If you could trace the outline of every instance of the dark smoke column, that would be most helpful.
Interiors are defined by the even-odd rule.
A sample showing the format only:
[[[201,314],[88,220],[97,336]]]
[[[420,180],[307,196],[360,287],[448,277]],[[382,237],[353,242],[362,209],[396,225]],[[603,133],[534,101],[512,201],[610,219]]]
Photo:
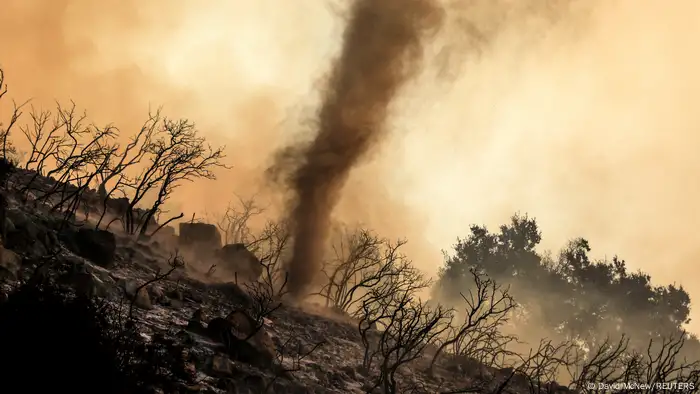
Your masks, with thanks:
[[[439,27],[441,20],[440,9],[430,0],[356,0],[351,7],[348,25],[345,31],[342,53],[334,65],[319,113],[319,129],[316,138],[304,153],[303,162],[292,178],[292,185],[297,197],[291,218],[294,225],[295,240],[292,258],[288,264],[290,293],[294,296],[302,297],[320,269],[330,225],[330,217],[350,172],[368,150],[378,143],[382,136],[390,102],[401,86],[420,70],[423,34]]]

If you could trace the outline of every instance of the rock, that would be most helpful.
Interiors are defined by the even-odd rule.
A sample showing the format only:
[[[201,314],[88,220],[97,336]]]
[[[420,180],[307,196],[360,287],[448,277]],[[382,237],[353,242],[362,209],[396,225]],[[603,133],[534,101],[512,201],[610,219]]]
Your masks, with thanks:
[[[231,361],[228,357],[220,355],[214,355],[211,359],[209,365],[209,369],[213,377],[214,376],[231,376],[233,371]]]
[[[523,374],[511,367],[505,367],[507,368],[502,368],[498,370],[497,374],[500,379],[510,379],[510,385],[517,387],[527,387],[529,383],[529,378]]]
[[[128,281],[122,280],[120,284],[129,299],[134,302],[134,306],[144,309],[149,310],[153,308],[153,306],[147,288],[140,288],[139,290],[140,285],[134,281]]]
[[[26,252],[29,255],[35,257],[45,255],[47,251],[46,246],[46,241],[48,238],[46,229],[41,227],[34,222],[34,218],[19,209],[8,209],[6,213],[6,218],[13,224],[13,228],[8,228],[7,235],[5,242],[5,246],[9,249]]]
[[[188,322],[187,329],[188,330],[195,333],[204,333],[205,329],[203,323],[203,313],[201,309],[196,309],[191,317]]]
[[[102,267],[109,268],[114,265],[116,250],[116,239],[113,233],[105,230],[81,228],[74,235],[74,241],[75,253],[89,260]]]
[[[236,382],[232,379],[224,378],[222,378],[217,381],[216,386],[217,388],[226,392],[227,393],[233,393],[240,394],[240,391],[236,385]]]
[[[158,239],[164,239],[169,240],[177,236],[175,228],[169,225],[167,225],[160,228],[161,229],[153,235],[153,238]]]
[[[29,215],[19,209],[8,209],[6,212],[6,218],[9,219],[12,224],[13,229],[8,229],[8,231],[15,231],[24,229],[30,235],[36,236],[38,231],[37,227],[33,222]]]
[[[160,298],[159,303],[162,305],[171,307],[173,309],[181,309],[184,305],[184,296],[182,291],[178,289],[173,289],[165,292],[164,296]]]
[[[165,294],[162,288],[154,285],[149,288],[148,291],[152,301],[157,302],[159,302],[165,298]]]
[[[223,268],[231,272],[237,273],[239,279],[248,282],[252,282],[259,279],[263,271],[263,267],[257,256],[246,248],[244,244],[238,243],[223,246],[217,253],[217,257],[220,261]]]
[[[550,382],[545,385],[545,389],[547,393],[558,394],[570,393],[571,391],[568,387],[557,384],[559,383],[554,382]]]
[[[78,294],[84,295],[88,297],[99,296],[107,296],[107,289],[105,283],[91,272],[86,264],[76,264],[59,278],[62,283],[72,286]]]
[[[178,237],[176,231],[174,227],[168,225],[163,227],[151,237],[153,247],[158,250],[171,250],[177,248],[178,244]]]
[[[198,250],[208,251],[212,252],[221,248],[222,244],[221,240],[221,236],[216,226],[212,224],[202,223],[179,223],[179,245],[184,246],[191,247]]]
[[[340,371],[350,378],[351,379],[356,380],[357,378],[357,368],[354,366],[350,365],[346,365],[346,366],[341,367]]]
[[[5,218],[4,223],[4,228],[5,234],[10,233],[16,231],[16,227],[10,218]]]
[[[240,335],[231,322],[225,318],[214,318],[207,326],[206,331],[206,335],[212,339],[222,344],[231,358],[252,365],[263,368],[270,368],[274,360],[274,353],[270,354],[269,350],[259,346],[259,341],[246,341],[238,335]]]
[[[95,296],[104,296],[106,292],[104,284],[91,273],[87,272],[82,272],[84,273],[79,273],[72,279],[75,285],[76,292],[83,294],[91,298]]]
[[[498,370],[498,375],[502,376],[503,377],[508,377],[515,374],[514,368],[510,367],[506,367]]]
[[[134,305],[142,309],[149,310],[153,308],[152,302],[148,292],[146,288],[142,288],[136,293],[134,301]]]
[[[201,392],[202,388],[203,387],[199,384],[190,384],[180,383],[179,385],[180,391],[178,392],[185,393],[197,393]]]
[[[237,331],[239,337],[245,338],[248,336],[253,334],[257,327],[256,321],[251,317],[248,313],[241,309],[234,309],[226,318],[231,324],[233,329]]]
[[[109,210],[113,211],[114,214],[121,219],[126,213],[130,204],[129,198],[124,197],[120,198],[106,198],[106,205]]]
[[[184,295],[182,290],[178,289],[172,289],[166,293],[166,296],[170,298],[175,300],[182,301],[184,300]]]
[[[263,352],[267,357],[274,358],[276,351],[275,346],[264,324],[259,323],[254,319],[244,309],[234,309],[226,318],[231,324],[236,333],[239,338],[244,339],[250,337],[249,341],[253,343],[259,351]]]
[[[253,301],[249,294],[243,290],[240,286],[232,282],[228,282],[224,283],[218,283],[210,285],[210,289],[217,290],[224,294],[226,298],[234,304],[241,306],[245,308],[249,308],[253,303]]]
[[[14,280],[18,278],[19,271],[21,267],[22,261],[21,257],[11,250],[7,249],[0,245],[0,276],[10,280]]]
[[[266,386],[264,377],[257,375],[252,374],[247,376],[243,379],[244,385],[251,391],[255,393],[262,392],[262,389]]]

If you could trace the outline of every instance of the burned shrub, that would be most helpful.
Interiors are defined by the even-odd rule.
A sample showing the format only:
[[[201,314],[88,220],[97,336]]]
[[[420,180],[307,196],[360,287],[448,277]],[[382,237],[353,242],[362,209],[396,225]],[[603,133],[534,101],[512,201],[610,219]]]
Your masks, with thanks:
[[[0,156],[0,186],[5,187],[9,179],[16,170],[17,169],[16,164],[12,159],[2,156]]]

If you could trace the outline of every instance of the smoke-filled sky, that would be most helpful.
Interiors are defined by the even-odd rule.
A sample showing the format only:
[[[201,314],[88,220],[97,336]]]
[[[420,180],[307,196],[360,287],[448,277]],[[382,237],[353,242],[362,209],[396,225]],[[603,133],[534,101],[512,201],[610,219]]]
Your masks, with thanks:
[[[440,248],[447,248],[474,223],[496,227],[517,210],[537,217],[540,223],[546,248],[558,249],[569,237],[588,237],[598,258],[618,253],[632,267],[648,271],[657,283],[679,282],[700,298],[700,272],[696,267],[700,251],[696,226],[700,219],[700,185],[696,179],[700,169],[700,109],[699,1],[691,0],[660,1],[616,0],[522,1],[514,0],[442,0],[446,8],[446,24],[426,53],[427,65],[422,76],[404,90],[392,109],[391,131],[382,145],[352,177],[337,213],[341,219],[361,220],[388,237],[408,236],[411,256],[420,267],[433,271],[441,264]],[[211,140],[226,144],[233,170],[221,174],[219,181],[181,189],[176,208],[192,211],[224,205],[232,193],[251,194],[261,185],[273,151],[309,131],[307,121],[318,105],[319,90],[340,47],[346,2],[317,0],[196,1],[176,0],[129,1],[115,0],[3,0],[0,9],[0,66],[4,68],[12,99],[35,98],[34,105],[51,105],[53,99],[73,99],[99,123],[113,122],[129,133],[144,119],[149,106],[165,105],[165,114],[193,119]]]

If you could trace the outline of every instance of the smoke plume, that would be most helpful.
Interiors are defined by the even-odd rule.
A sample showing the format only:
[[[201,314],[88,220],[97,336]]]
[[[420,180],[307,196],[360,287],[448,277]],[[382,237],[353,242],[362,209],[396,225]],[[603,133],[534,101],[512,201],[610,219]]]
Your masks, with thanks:
[[[318,117],[319,130],[317,136],[303,153],[302,162],[292,177],[292,186],[297,198],[291,214],[295,228],[295,240],[292,258],[288,265],[290,292],[299,297],[319,271],[329,230],[332,210],[340,200],[340,193],[352,169],[381,138],[392,100],[405,82],[420,70],[423,35],[440,25],[439,8],[430,0],[358,0],[351,7],[340,56],[332,69],[327,89],[323,94]]]
[[[352,170],[332,217],[342,222],[360,222],[386,238],[408,238],[405,253],[426,273],[435,273],[442,263],[440,249],[450,249],[456,238],[468,234],[470,224],[484,224],[494,231],[517,211],[536,217],[543,230],[543,248],[556,251],[572,237],[587,237],[597,258],[619,254],[634,269],[648,271],[656,284],[682,283],[695,299],[700,291],[698,276],[700,207],[699,156],[700,55],[697,50],[699,4],[698,0],[652,1],[614,0],[437,0],[444,6],[439,33],[422,47],[428,54],[420,72],[392,99],[391,117],[384,126],[381,146]],[[163,105],[165,115],[192,119],[212,144],[225,143],[231,171],[220,171],[218,181],[183,184],[167,209],[200,217],[223,210],[236,194],[247,196],[256,194],[277,149],[297,140],[308,128],[298,121],[309,117],[298,108],[316,108],[326,91],[315,84],[341,52],[341,37],[348,23],[334,9],[350,7],[346,0],[276,0],[195,2],[186,0],[2,0],[0,11],[0,60],[10,91],[0,103],[0,121],[7,121],[13,101],[31,100],[37,108],[52,109],[55,99],[65,104],[71,99],[99,125],[114,123],[128,137],[141,126],[149,108]],[[700,312],[693,306],[691,329],[700,333]],[[289,212],[272,189],[275,213]],[[448,84],[434,78],[439,72],[449,76]],[[409,0],[403,2],[396,14],[406,12]],[[18,132],[20,150],[28,149]],[[31,122],[26,110],[20,124]]]

